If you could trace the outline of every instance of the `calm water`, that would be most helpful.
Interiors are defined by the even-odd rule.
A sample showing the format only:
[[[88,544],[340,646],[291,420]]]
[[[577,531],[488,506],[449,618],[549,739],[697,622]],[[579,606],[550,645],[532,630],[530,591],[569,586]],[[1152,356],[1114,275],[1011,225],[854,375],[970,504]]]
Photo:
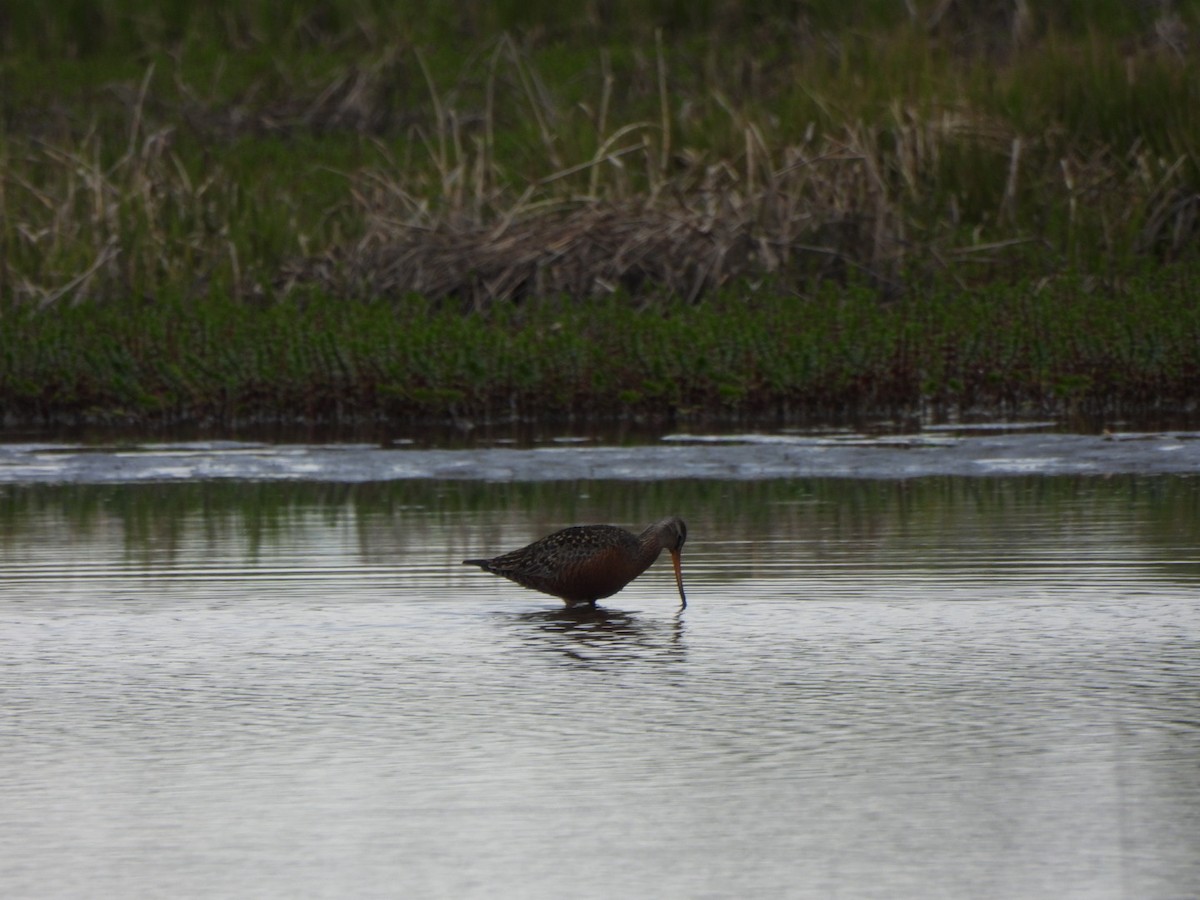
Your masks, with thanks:
[[[0,893],[6,897],[1192,897],[1200,888],[1200,477],[1119,476],[721,481],[498,483],[426,480],[348,485],[241,481],[0,486]],[[594,616],[565,614],[555,601],[458,564],[462,557],[510,549],[566,523],[604,520],[637,526],[674,511],[689,520],[683,570],[691,606],[681,613],[666,559]]]

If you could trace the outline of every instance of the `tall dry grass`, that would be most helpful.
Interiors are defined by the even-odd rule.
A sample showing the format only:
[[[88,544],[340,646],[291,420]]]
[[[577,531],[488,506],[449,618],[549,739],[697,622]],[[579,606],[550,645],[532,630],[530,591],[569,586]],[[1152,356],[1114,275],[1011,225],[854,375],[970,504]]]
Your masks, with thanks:
[[[582,24],[548,10],[541,25],[486,4],[434,9],[440,32],[419,33],[379,5],[217,6],[188,20],[167,9],[130,20],[117,0],[75,20],[13,19],[34,47],[62,43],[77,79],[135,47],[151,59],[135,76],[60,95],[42,85],[10,92],[0,153],[0,298],[45,307],[89,298],[227,295],[251,299],[315,288],[344,298],[421,294],[478,311],[498,301],[544,295],[703,296],[739,281],[793,293],[825,278],[866,280],[890,296],[912,284],[1134,269],[1194,256],[1200,207],[1200,126],[1188,112],[1199,99],[1194,12],[1172,3],[1135,16],[1119,4],[946,3],[772,5],[753,17],[731,3],[703,3],[685,15],[669,3],[640,14],[615,6],[601,47],[586,46]],[[295,26],[272,45],[272,15]],[[486,38],[491,27],[516,21],[523,30]],[[596,5],[579,21],[605,19]],[[203,38],[200,20],[222,39]]]

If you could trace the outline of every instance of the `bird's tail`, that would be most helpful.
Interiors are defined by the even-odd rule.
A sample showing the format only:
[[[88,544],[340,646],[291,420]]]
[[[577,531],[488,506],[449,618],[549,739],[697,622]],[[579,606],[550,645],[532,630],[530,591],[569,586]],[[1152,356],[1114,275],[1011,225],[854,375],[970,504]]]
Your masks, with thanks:
[[[485,569],[490,561],[486,559],[468,559],[463,561],[462,564],[467,565],[474,565]]]

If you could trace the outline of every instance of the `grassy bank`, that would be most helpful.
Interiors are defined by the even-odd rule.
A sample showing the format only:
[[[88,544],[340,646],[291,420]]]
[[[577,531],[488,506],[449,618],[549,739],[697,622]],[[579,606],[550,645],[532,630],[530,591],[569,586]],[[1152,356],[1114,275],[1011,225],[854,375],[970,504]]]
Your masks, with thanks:
[[[369,303],[319,296],[263,305],[222,298],[201,303],[124,301],[61,306],[51,316],[28,306],[9,310],[0,375],[2,410],[9,421],[201,422],[224,427],[257,422],[501,421],[544,418],[627,417],[659,421],[788,419],[852,411],[915,414],[994,412],[1005,414],[1083,413],[1100,416],[1185,408],[1200,394],[1199,269],[1177,269],[1167,279],[1159,275],[1106,284],[1076,279],[983,288],[972,292],[927,290],[883,303],[872,288],[830,284],[802,301],[772,291],[729,289],[693,306],[677,299],[639,310],[629,296],[581,304],[565,300],[532,301],[470,316],[421,298]]]
[[[357,418],[684,414],[781,414],[948,405],[1002,409],[1187,403],[1195,394],[1194,282],[1200,241],[1200,10],[1195,3],[1133,4],[1119,0],[1038,3],[812,2],[594,3],[569,14],[550,4],[398,4],[375,2],[162,4],[152,11],[129,0],[6,10],[0,35],[0,403],[9,421],[77,416],[117,419]]]

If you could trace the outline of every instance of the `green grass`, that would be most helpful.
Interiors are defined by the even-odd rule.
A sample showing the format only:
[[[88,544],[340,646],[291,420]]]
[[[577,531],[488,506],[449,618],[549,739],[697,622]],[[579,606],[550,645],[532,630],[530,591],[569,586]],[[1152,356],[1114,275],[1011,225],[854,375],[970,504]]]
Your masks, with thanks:
[[[1106,286],[1073,280],[985,289],[974,293],[931,290],[882,305],[870,288],[827,287],[807,298],[784,298],[770,292],[731,290],[697,307],[668,303],[638,312],[621,296],[586,307],[559,301],[531,302],[488,318],[435,307],[416,297],[402,303],[349,303],[323,296],[261,305],[216,298],[206,303],[125,301],[64,306],[51,317],[25,307],[9,311],[0,377],[3,412],[13,420],[179,423],[198,422],[225,427],[268,421],[380,422],[390,420],[508,421],[513,419],[646,418],[662,421],[828,415],[849,410],[880,413],[961,412],[1120,414],[1155,404],[1182,405],[1200,391],[1200,311],[1191,300],[1198,283],[1193,269],[1184,277],[1151,276]]]

